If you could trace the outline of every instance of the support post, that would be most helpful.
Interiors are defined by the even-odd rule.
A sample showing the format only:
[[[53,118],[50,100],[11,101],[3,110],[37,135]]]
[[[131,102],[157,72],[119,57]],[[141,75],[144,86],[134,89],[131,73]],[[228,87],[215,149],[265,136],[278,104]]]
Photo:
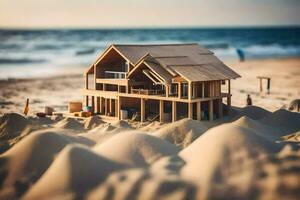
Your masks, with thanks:
[[[188,82],[188,99],[191,100],[192,96],[192,87],[191,82]]]
[[[170,86],[166,85],[165,86],[166,97],[169,97],[169,87]]]
[[[231,94],[231,82],[229,78],[228,83],[228,93]]]
[[[85,76],[85,89],[88,89],[88,73],[86,73]]]
[[[181,93],[181,83],[179,81],[178,86],[178,98],[181,98],[182,94]]]
[[[107,106],[108,102],[107,98],[105,98],[104,101],[104,114],[107,115],[108,113],[108,104]]]
[[[140,111],[141,115],[141,122],[143,123],[145,120],[145,99],[141,98],[141,113]]]
[[[103,97],[100,97],[100,101],[99,103],[100,111],[99,109],[100,114],[103,114]]]
[[[96,112],[95,111],[95,99],[93,95],[91,100],[92,100],[91,104],[92,102],[92,113]]]
[[[223,118],[223,108],[222,97],[219,101],[219,118]]]
[[[121,120],[121,99],[122,98],[118,97],[118,119]]]
[[[160,122],[164,122],[164,101],[163,100],[159,100],[159,116]]]
[[[262,78],[259,78],[260,82],[260,91],[262,94],[263,89],[262,84]]]
[[[100,97],[96,97],[96,113],[99,114],[100,112]]]
[[[96,84],[97,74],[97,69],[95,64],[94,66],[94,88],[96,91],[97,87],[96,89],[97,82]]]
[[[85,105],[88,106],[89,106],[89,96],[87,94],[85,97]]]
[[[209,120],[212,121],[213,119],[213,100],[210,100],[209,103]]]
[[[103,83],[103,91],[106,91],[106,84]]]
[[[110,116],[113,112],[113,100],[111,99],[109,99],[109,110]]]
[[[193,119],[193,103],[188,103],[188,118]]]
[[[197,102],[197,120],[201,121],[201,102],[199,102],[201,101]]]
[[[172,122],[178,121],[177,120],[177,102],[176,101],[172,101]]]
[[[205,82],[202,82],[202,98],[206,97],[205,96]]]
[[[118,105],[118,99],[115,99],[115,103],[114,107],[115,117],[119,118],[118,117],[119,111],[118,108],[119,103]]]

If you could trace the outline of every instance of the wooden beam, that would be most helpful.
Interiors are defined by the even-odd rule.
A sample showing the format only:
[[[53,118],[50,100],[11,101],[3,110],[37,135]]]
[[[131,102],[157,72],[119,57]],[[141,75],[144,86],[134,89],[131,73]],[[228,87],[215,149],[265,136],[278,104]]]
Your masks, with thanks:
[[[193,103],[188,103],[188,118],[193,119]]]
[[[213,100],[210,100],[209,103],[209,120],[212,121],[213,119]]]
[[[220,99],[219,102],[219,118],[223,118],[223,106],[222,99]]]
[[[143,123],[145,120],[145,99],[141,98],[141,113],[140,111],[141,115],[141,122]]]
[[[121,120],[121,97],[118,97],[118,109],[117,107],[118,113],[118,119]]]
[[[85,97],[85,105],[88,106],[89,106],[89,96],[87,94]]]
[[[202,98],[206,97],[205,96],[205,82],[202,82]]]
[[[85,74],[85,89],[88,89],[88,74]]]
[[[192,89],[191,86],[192,88],[191,82],[188,82],[188,99],[191,100],[192,98]]]
[[[113,112],[113,106],[112,99],[109,99],[109,113],[112,114]]]
[[[172,122],[178,121],[177,120],[177,102],[176,101],[172,101]]]
[[[231,94],[231,82],[229,78],[228,83],[228,93]]]
[[[104,114],[107,115],[108,113],[108,100],[106,97],[104,100]]]
[[[96,113],[99,114],[100,112],[100,97],[96,97]]]
[[[100,114],[103,114],[103,97],[100,97],[100,101],[99,103],[100,111],[99,109]]]
[[[114,100],[115,103],[114,106],[115,117],[118,117],[119,112],[118,107],[118,100]]]
[[[92,113],[96,112],[95,111],[95,97],[93,95],[91,100],[92,100],[91,104],[92,102]]]
[[[166,97],[169,97],[169,87],[170,86],[166,85],[165,86]]]
[[[160,119],[159,117],[160,121],[160,122],[164,122],[164,101],[163,100],[159,100],[159,115]]]
[[[182,88],[181,90],[181,83],[179,81],[178,86],[178,98],[181,98],[182,94],[181,93]]]
[[[200,102],[195,103],[197,104],[197,120],[201,121],[201,102]]]
[[[97,69],[95,64],[94,67],[94,88],[97,89],[96,87],[97,81],[96,82],[97,78]]]

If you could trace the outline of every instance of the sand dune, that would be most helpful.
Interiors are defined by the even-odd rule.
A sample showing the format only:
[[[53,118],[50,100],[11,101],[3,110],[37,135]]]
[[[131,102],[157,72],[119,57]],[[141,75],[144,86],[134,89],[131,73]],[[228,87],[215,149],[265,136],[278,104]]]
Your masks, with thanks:
[[[90,117],[86,119],[85,118],[84,124],[84,128],[87,129],[92,129],[97,127],[101,124],[106,123],[104,122],[103,122],[99,116],[92,116]]]
[[[0,197],[10,198],[14,196],[19,196],[25,192],[31,184],[38,180],[38,179],[44,172],[49,166],[52,162],[56,154],[58,154],[67,144],[72,143],[79,143],[89,145],[93,143],[85,139],[83,139],[49,131],[45,130],[46,131],[39,131],[31,133],[28,137],[18,143],[11,149],[7,151],[7,152],[0,156],[1,164],[1,171],[6,174],[3,178],[3,183],[2,187],[4,188],[0,194]]]
[[[183,176],[188,178],[197,182],[202,186],[203,198],[206,198],[211,186],[216,183],[221,183],[226,180],[231,171],[240,171],[242,167],[248,164],[252,159],[267,155],[269,153],[275,153],[280,149],[281,145],[273,143],[257,134],[251,129],[231,124],[226,124],[210,129],[196,140],[189,146],[181,151],[179,154],[186,163],[181,172]],[[250,184],[251,178],[251,172],[243,180],[245,184]]]
[[[154,132],[153,135],[162,139],[168,140],[170,142],[180,147],[180,148],[184,148],[188,146],[190,144],[198,137],[207,130],[206,126],[202,123],[198,121],[190,119],[183,119],[167,125],[157,131]]]
[[[117,162],[134,166],[145,166],[148,164],[150,164],[159,158],[164,156],[173,155],[179,151],[177,147],[165,141],[150,135],[145,134],[131,131],[132,132],[127,132],[116,135],[111,138],[105,142],[95,146],[93,149],[96,153],[102,156],[113,160]]]
[[[284,129],[284,134],[292,133],[300,130],[300,113],[291,112],[286,110],[280,109],[269,115],[261,119],[261,122],[268,125],[281,128]]]
[[[70,129],[76,131],[83,131],[84,129],[84,125],[76,120],[77,119],[71,118],[64,118],[64,119],[55,124],[54,127],[64,129]]]
[[[185,119],[169,124],[163,124],[156,122],[144,125],[138,125],[125,121],[116,121],[112,123],[105,123],[98,117],[89,118],[82,122],[71,118],[53,119],[24,118],[20,115],[12,114],[1,119],[1,135],[10,135],[10,140],[14,140],[24,133],[30,134],[0,156],[0,199],[11,199],[15,198],[32,199],[170,199],[294,199],[299,196],[300,179],[299,114],[281,110],[271,113],[257,107],[248,107],[234,109],[226,119],[213,122],[200,122],[189,119]],[[16,123],[15,119],[20,119],[22,123]],[[32,132],[36,128],[41,130]]]
[[[123,169],[125,166],[114,162],[104,158],[94,153],[87,148],[83,146],[74,145],[70,145],[65,148],[58,156],[53,164],[49,168],[41,178],[29,191],[26,195],[24,199],[39,199],[45,196],[49,197],[53,194],[54,195],[58,195],[62,193],[71,192],[74,199],[79,199],[83,198],[90,189],[104,181],[107,176],[113,171]]]

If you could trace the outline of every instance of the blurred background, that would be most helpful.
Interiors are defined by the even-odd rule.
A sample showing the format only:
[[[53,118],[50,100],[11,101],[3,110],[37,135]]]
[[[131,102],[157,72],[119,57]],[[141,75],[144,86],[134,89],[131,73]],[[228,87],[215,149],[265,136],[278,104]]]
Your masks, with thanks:
[[[158,43],[184,43],[196,42],[211,50],[223,60],[238,60],[237,49],[242,50],[247,59],[300,57],[300,1],[296,0],[215,0],[211,1],[197,0],[187,0],[183,1],[173,0],[159,1],[117,0],[113,1],[103,0],[45,0],[41,1],[35,0],[0,0],[0,79],[15,78],[27,78],[56,75],[66,71],[75,73],[81,71],[95,60],[107,46],[113,43],[139,43],[143,44]]]

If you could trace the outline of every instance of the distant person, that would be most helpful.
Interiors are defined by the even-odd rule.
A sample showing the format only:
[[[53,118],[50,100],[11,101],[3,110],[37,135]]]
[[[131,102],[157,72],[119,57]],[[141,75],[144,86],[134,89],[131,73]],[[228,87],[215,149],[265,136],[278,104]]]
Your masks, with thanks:
[[[243,50],[241,49],[236,49],[236,51],[239,57],[240,62],[244,62],[245,60],[245,55]]]
[[[252,100],[249,94],[247,96],[247,106],[252,106]]]

